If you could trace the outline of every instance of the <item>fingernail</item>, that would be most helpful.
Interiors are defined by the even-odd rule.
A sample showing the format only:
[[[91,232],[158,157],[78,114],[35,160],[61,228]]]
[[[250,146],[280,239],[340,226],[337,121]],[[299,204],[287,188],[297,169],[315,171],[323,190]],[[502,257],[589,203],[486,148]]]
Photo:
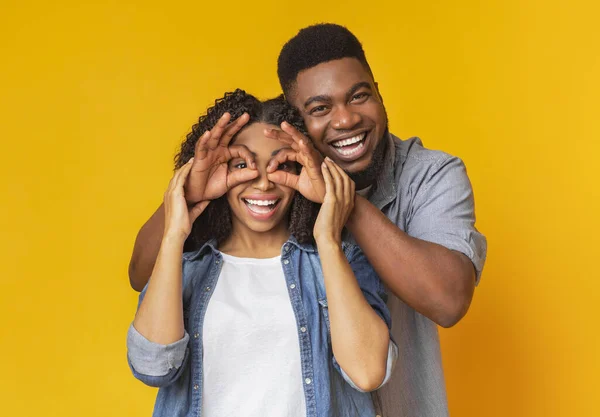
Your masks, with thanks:
[[[193,157],[189,159],[188,162],[188,163],[192,163],[194,159]]]
[[[334,162],[327,156],[326,155],[325,160],[326,160],[330,162]]]

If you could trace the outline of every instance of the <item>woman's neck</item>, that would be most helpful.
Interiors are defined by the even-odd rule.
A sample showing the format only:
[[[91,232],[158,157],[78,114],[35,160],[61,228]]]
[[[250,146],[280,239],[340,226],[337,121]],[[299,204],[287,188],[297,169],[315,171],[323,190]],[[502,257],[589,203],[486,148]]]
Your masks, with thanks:
[[[219,246],[219,250],[227,254],[234,256],[248,258],[272,258],[280,255],[283,244],[288,240],[290,233],[286,224],[282,224],[281,227],[264,232],[257,232],[245,227],[238,227],[234,224],[231,235]]]

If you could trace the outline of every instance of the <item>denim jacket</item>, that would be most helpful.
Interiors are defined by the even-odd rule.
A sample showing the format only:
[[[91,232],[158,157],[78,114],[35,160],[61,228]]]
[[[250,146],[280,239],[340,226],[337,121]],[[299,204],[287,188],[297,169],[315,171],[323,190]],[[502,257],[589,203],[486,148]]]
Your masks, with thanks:
[[[160,345],[147,340],[131,325],[127,336],[128,361],[134,376],[150,386],[159,387],[153,415],[157,417],[176,416],[201,416],[202,410],[203,357],[202,342],[203,323],[208,304],[219,277],[223,261],[212,240],[195,252],[185,253],[183,257],[183,297],[185,334],[183,339],[169,345]],[[332,352],[328,307],[321,264],[314,245],[299,244],[292,236],[282,247],[281,262],[293,310],[295,314],[299,339],[304,392],[306,401],[307,417],[374,417],[376,413],[370,394],[359,390],[337,363]],[[386,303],[387,298],[384,287],[363,254],[357,246],[343,243],[343,248],[365,298],[390,329],[390,316]],[[398,352],[395,343],[390,339],[384,384],[388,380],[396,360]],[[140,304],[146,292],[145,288],[140,295]]]

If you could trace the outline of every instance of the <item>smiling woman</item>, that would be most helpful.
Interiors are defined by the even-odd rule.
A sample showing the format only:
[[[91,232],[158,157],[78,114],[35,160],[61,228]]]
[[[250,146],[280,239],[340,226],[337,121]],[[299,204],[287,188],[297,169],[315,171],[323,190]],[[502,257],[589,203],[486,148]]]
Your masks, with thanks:
[[[177,170],[164,197],[164,234],[150,279],[141,294],[139,307],[128,333],[128,360],[134,375],[148,385],[160,387],[153,415],[238,415],[243,417],[375,415],[376,411],[370,393],[388,381],[397,357],[397,348],[389,334],[391,325],[384,287],[358,247],[341,242],[341,232],[354,206],[354,182],[332,161],[322,162],[313,146],[302,140],[283,143],[265,136],[280,125],[303,130],[301,118],[282,98],[262,102],[238,89],[217,101],[191,130],[176,159]]]

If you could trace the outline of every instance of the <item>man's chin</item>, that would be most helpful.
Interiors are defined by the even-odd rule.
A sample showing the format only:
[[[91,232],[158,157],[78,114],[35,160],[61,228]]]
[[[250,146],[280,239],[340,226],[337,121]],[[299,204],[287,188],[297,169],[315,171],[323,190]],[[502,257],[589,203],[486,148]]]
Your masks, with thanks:
[[[352,161],[341,160],[334,155],[329,154],[329,158],[331,159],[350,176],[354,175],[366,170],[369,166],[371,162],[372,155],[363,155],[362,157]]]

